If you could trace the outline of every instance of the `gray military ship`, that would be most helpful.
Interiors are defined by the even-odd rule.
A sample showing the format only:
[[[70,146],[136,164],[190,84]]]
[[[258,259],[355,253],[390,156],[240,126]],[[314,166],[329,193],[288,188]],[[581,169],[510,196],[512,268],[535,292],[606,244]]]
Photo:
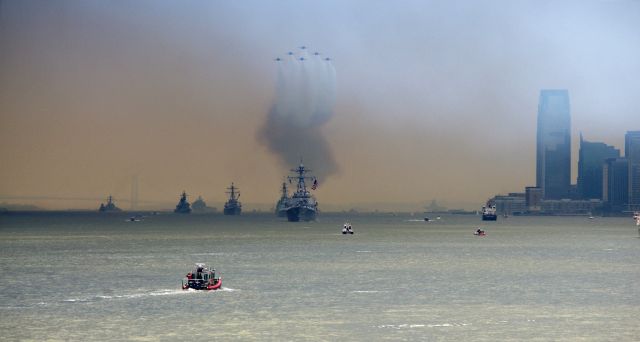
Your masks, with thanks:
[[[122,210],[115,205],[113,201],[113,199],[111,195],[109,195],[106,205],[102,203],[101,203],[99,208],[99,212],[121,212]]]
[[[197,196],[199,197],[191,204],[192,212],[193,213],[203,214],[206,213],[212,213],[216,211],[216,207],[209,207],[206,203],[202,198],[201,196]]]
[[[240,194],[237,190],[239,189],[233,185],[235,184],[233,182],[229,188],[228,187],[226,193],[229,194],[229,199],[224,205],[224,215],[241,215],[242,204],[238,201]]]
[[[302,163],[295,169],[290,170],[298,175],[294,176],[288,176],[289,181],[296,180],[297,182],[297,188],[296,190],[289,199],[286,208],[286,215],[289,222],[297,222],[301,220],[306,221],[311,221],[316,219],[318,208],[318,204],[315,199],[315,198],[306,188],[305,180],[313,180],[313,191],[317,186],[317,180],[313,177],[309,177],[305,176],[307,172],[312,171],[305,168]]]
[[[289,200],[288,195],[288,191],[287,187],[286,182],[283,182],[282,185],[281,192],[282,190],[281,196],[276,205],[275,212],[278,217],[285,217],[286,215],[287,207]]]
[[[184,214],[188,214],[191,213],[191,208],[189,203],[187,200],[187,195],[185,191],[182,192],[179,202],[176,206],[174,213]]]

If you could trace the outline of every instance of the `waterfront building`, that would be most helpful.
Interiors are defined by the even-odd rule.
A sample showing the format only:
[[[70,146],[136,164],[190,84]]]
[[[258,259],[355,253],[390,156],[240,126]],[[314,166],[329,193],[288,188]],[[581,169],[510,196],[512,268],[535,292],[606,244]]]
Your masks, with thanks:
[[[603,195],[603,168],[604,164],[607,159],[620,157],[620,151],[614,147],[601,142],[589,142],[584,140],[581,133],[580,138],[580,145],[578,167],[578,178],[577,180],[578,194],[579,199],[602,199]]]
[[[625,156],[628,161],[628,211],[640,211],[640,131],[628,131],[625,136]]]
[[[543,197],[543,193],[541,188],[537,187],[525,187],[525,202],[527,211],[531,213],[535,213],[540,212],[541,208],[541,204]]]
[[[536,175],[536,186],[542,189],[544,199],[560,199],[568,197],[570,188],[571,164],[570,110],[568,90],[542,90],[540,94],[538,111],[537,134]]]
[[[527,212],[527,208],[526,204],[525,193],[510,193],[507,195],[497,195],[486,202],[496,206],[496,213],[499,215],[505,215],[522,214]]]
[[[628,184],[629,179],[628,175],[629,165],[627,158],[610,158],[605,161],[603,169],[603,199],[605,211],[612,213],[618,213],[623,211],[627,208],[628,202],[629,187]]]
[[[546,215],[591,215],[595,212],[601,211],[602,207],[602,201],[598,199],[581,200],[560,199],[562,200],[544,200],[541,204],[541,212]]]

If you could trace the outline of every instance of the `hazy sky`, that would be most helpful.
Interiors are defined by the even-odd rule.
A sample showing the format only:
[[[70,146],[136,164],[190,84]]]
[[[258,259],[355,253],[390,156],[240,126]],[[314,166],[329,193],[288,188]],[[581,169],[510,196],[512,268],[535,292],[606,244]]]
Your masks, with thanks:
[[[240,187],[244,203],[273,203],[278,197],[279,184],[287,170],[257,137],[274,99],[276,78],[275,58],[303,44],[332,57],[336,72],[337,101],[333,117],[322,129],[336,160],[339,172],[322,180],[316,193],[321,209],[378,203],[417,210],[434,197],[451,206],[476,206],[498,192],[519,191],[535,182],[535,136],[537,104],[540,88],[566,88],[570,92],[574,148],[580,130],[589,141],[603,141],[621,148],[626,130],[640,130],[640,0],[574,1],[371,1],[51,1],[1,0],[0,9],[0,196],[47,196],[99,198],[110,194],[127,200],[133,174],[139,177],[140,198],[173,205],[182,189],[219,207],[226,187],[232,180]],[[50,202],[19,200],[51,207],[96,207],[100,203],[89,201]]]

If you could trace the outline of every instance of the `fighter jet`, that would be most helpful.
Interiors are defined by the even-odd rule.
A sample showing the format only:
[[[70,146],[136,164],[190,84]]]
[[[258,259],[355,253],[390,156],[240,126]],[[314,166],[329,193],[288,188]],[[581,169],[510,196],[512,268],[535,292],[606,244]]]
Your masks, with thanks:
[[[327,61],[331,61],[331,58],[328,57],[323,60]]]
[[[306,46],[303,45],[303,46],[298,47],[303,50],[306,49]]]
[[[314,52],[315,57],[316,56],[320,55],[320,53],[318,52]]]
[[[299,59],[300,61],[304,61],[306,59],[304,57],[300,57]]]
[[[274,59],[274,61],[278,61],[278,62],[282,60],[280,57],[278,57]]]
[[[286,54],[290,55],[294,55],[294,53],[293,52],[289,52]]]

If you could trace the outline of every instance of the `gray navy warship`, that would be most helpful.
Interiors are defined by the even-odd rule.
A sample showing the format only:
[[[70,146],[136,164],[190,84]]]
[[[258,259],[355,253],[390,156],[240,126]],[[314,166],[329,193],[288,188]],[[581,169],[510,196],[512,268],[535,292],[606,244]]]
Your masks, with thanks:
[[[313,180],[312,190],[317,186],[317,180],[314,178],[305,176],[306,173],[312,171],[305,168],[302,163],[295,169],[290,170],[298,175],[294,176],[288,176],[289,181],[296,180],[297,182],[297,188],[296,190],[289,199],[286,208],[286,215],[289,222],[297,222],[301,220],[306,221],[310,221],[315,220],[318,209],[318,204],[306,187],[305,180]]]
[[[182,192],[179,202],[176,206],[174,213],[184,214],[188,214],[191,213],[191,208],[189,203],[187,200],[187,195],[185,191]]]
[[[242,204],[238,201],[240,194],[237,190],[239,189],[233,185],[235,184],[233,182],[229,188],[228,187],[226,193],[229,194],[229,199],[224,205],[224,212],[223,210],[224,215],[241,215]]]
[[[101,203],[99,208],[99,212],[121,212],[122,210],[115,205],[113,201],[113,199],[111,195],[109,195],[108,200],[106,205],[102,203]]]
[[[275,208],[275,212],[278,217],[284,217],[287,215],[286,213],[289,200],[288,195],[288,191],[287,187],[286,182],[283,182],[281,192],[282,190],[281,196],[277,203]]]

